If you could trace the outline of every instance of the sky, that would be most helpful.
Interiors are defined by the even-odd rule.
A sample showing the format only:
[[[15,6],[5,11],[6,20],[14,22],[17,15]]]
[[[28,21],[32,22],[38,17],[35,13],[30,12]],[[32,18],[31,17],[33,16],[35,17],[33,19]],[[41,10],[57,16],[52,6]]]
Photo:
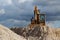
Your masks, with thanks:
[[[41,12],[41,13],[45,13],[46,15],[46,23],[52,25],[54,27],[60,27],[60,0],[0,0],[0,24],[1,24],[8,27],[14,27],[18,26],[16,27],[25,26],[29,24],[30,24],[30,20],[32,17],[34,13],[33,10],[34,10],[34,6],[37,5],[37,6]]]

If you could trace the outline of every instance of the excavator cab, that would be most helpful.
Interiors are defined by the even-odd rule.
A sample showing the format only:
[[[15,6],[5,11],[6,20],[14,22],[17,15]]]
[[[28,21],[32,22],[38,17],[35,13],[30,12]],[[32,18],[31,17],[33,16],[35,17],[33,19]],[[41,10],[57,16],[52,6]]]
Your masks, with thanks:
[[[46,18],[45,14],[40,14],[40,24],[45,25],[45,22]]]

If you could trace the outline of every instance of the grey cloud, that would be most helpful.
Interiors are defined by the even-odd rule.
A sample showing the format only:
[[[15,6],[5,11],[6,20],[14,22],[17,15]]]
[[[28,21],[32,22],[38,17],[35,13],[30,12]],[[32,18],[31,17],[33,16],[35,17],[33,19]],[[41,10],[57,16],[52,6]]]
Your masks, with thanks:
[[[56,12],[60,10],[59,7],[60,9],[60,0],[35,0],[33,3],[33,5],[38,5],[41,10],[47,12],[45,11],[50,12]]]
[[[8,20],[2,21],[0,23],[1,24],[6,26],[10,28],[13,27],[24,27],[28,25],[29,21],[21,20],[9,19]]]
[[[48,16],[46,20],[49,21],[60,21],[60,16],[49,16],[49,18]]]
[[[47,21],[51,21],[60,20],[59,15],[60,17],[60,0],[38,0],[40,1],[36,0],[30,1],[26,1],[23,3],[18,3],[18,0],[12,0],[12,4],[10,5],[4,6],[0,6],[0,8],[5,10],[6,13],[2,15],[0,15],[0,22],[3,24],[5,24],[5,20],[11,19],[20,20],[30,21],[30,20],[34,13],[33,10],[35,9],[33,8],[35,4],[36,5],[37,5],[41,12],[46,12],[47,20]],[[8,25],[11,24],[13,25],[11,21],[8,21],[7,23]],[[1,22],[2,21],[4,22]],[[11,23],[10,24],[10,22],[11,22]],[[14,22],[13,21],[13,23],[14,23]],[[17,25],[18,25],[18,24],[17,23]]]

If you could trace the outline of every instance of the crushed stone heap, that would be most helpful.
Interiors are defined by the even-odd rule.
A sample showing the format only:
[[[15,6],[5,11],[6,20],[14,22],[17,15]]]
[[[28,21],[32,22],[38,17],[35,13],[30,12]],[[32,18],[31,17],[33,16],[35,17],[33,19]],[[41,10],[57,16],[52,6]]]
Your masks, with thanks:
[[[22,28],[19,33],[22,33],[18,35],[20,35],[24,37],[28,40],[60,40],[60,29],[55,28],[51,28],[47,26],[44,26],[34,25],[34,27],[30,29],[30,27]],[[16,29],[19,30],[16,28],[14,32],[18,33],[16,31]]]
[[[11,30],[4,26],[0,25],[0,40],[27,40],[21,36],[20,36],[13,32]]]

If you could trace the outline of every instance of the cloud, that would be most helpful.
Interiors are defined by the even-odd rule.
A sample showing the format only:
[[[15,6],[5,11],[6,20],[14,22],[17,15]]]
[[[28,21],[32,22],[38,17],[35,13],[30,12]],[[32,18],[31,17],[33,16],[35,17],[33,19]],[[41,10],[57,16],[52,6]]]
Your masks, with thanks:
[[[12,5],[10,4],[12,4],[12,0],[0,0],[0,6]]]
[[[45,12],[56,12],[60,10],[60,1],[59,3],[60,0],[35,0],[33,3],[33,5],[38,5],[41,10]]]
[[[3,9],[1,9],[0,12],[0,14],[5,14],[5,10]]]
[[[20,3],[31,2],[34,0],[19,0],[18,2]]]
[[[0,22],[2,22],[3,21],[3,25],[5,23],[5,20],[13,19],[16,20],[18,22],[17,20],[20,20],[21,21],[21,20],[30,21],[31,17],[33,16],[34,12],[33,10],[34,10],[34,5],[37,5],[40,10],[42,14],[42,12],[45,12],[46,13],[46,16],[47,18],[46,19],[47,19],[47,21],[56,21],[57,20],[57,21],[60,20],[60,0],[0,0],[0,9],[3,9],[3,11],[2,12],[5,11],[5,13],[3,15],[0,15]],[[7,22],[10,23],[11,21]],[[14,22],[13,22],[14,23]],[[12,24],[12,23],[11,23]],[[9,24],[8,25],[9,25]],[[17,25],[18,25],[18,24]]]
[[[23,27],[27,26],[29,22],[24,20],[20,20],[12,19],[8,19],[4,21],[1,21],[0,24],[4,25],[8,27]]]
[[[60,28],[60,21],[50,21],[46,22],[47,26],[56,28]]]
[[[18,2],[21,3],[23,3],[28,0],[19,0]]]
[[[49,16],[49,18],[48,16],[46,20],[49,21],[60,21],[60,16]]]

